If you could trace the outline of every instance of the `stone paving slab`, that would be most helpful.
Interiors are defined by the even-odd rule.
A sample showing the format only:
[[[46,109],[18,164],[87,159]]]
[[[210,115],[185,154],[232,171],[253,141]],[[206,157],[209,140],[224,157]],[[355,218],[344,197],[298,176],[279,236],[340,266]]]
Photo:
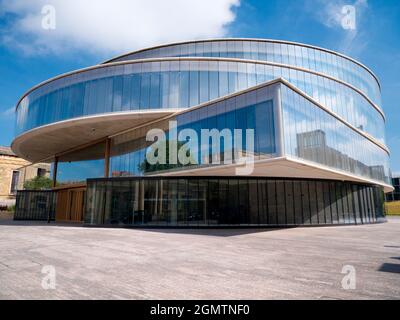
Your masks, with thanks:
[[[0,299],[400,299],[400,218],[389,218],[388,223],[358,226],[323,227],[280,229],[156,229],[86,228],[75,225],[58,225],[54,223],[0,221]],[[356,274],[356,290],[345,290],[342,286],[342,268],[346,265],[354,266]],[[56,288],[47,290],[42,288],[43,273],[42,268],[50,265],[56,269]]]

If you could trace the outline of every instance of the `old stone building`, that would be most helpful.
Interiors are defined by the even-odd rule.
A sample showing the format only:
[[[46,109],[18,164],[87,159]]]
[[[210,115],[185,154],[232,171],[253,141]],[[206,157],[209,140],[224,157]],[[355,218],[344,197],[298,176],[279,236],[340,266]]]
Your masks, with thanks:
[[[23,189],[24,182],[37,176],[49,176],[50,168],[50,164],[43,163],[33,164],[15,155],[9,147],[0,146],[0,209],[15,203],[16,190]]]

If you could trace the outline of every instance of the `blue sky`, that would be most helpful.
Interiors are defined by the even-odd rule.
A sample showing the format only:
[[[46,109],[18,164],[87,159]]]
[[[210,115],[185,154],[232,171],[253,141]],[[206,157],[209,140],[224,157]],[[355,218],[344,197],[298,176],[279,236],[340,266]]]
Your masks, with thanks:
[[[304,0],[214,0],[192,1],[172,0],[168,1],[154,0],[150,1],[134,0],[96,0],[96,7],[92,6],[93,1],[34,0],[30,1],[17,0],[11,1],[0,0],[0,145],[10,145],[14,135],[14,106],[21,95],[32,86],[58,74],[98,63],[118,54],[159,43],[200,38],[219,37],[242,37],[279,39],[302,42],[331,49],[349,55],[370,67],[380,80],[382,88],[383,108],[387,116],[386,141],[391,151],[391,170],[400,174],[400,133],[399,129],[400,65],[400,2],[396,0]],[[356,30],[345,30],[340,24],[342,5],[354,5],[357,13]],[[44,30],[41,26],[43,15],[41,11],[45,4],[52,4],[56,10],[56,30]],[[167,4],[176,7],[176,11],[165,8]]]

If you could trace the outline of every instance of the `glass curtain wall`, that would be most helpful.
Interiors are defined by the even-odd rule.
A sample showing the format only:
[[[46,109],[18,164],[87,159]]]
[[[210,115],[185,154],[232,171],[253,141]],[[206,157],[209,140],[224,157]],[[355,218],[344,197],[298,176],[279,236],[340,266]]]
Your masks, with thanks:
[[[387,152],[351,128],[291,89],[282,84],[281,95],[285,148],[285,153],[288,155],[328,166],[333,168],[352,173],[359,176],[384,182],[390,185],[389,156]]]
[[[294,69],[257,63],[247,63],[220,61],[162,61],[164,62],[131,63],[123,65],[109,66],[87,71],[55,80],[36,89],[23,98],[18,107],[16,129],[18,135],[32,128],[59,121],[80,117],[113,112],[125,112],[134,110],[173,109],[188,108],[274,79],[282,77],[357,128],[368,133],[384,144],[384,117],[364,96],[345,85],[330,79]]]
[[[282,117],[285,151],[286,155],[320,164],[365,178],[390,183],[389,157],[386,151],[338,119],[288,87],[282,83],[281,88]],[[177,120],[178,126],[178,132],[186,127],[195,130],[200,137],[200,129],[211,128],[228,128],[232,130],[236,128],[255,128],[255,160],[276,156],[276,120],[272,105],[265,101],[265,96],[273,96],[272,92],[277,89],[275,84],[275,89],[258,89],[255,94],[250,92],[207,106],[184,113],[171,120]],[[151,144],[144,139],[150,127],[144,127],[138,130],[114,138],[112,143],[111,176],[120,176],[141,175],[163,170],[183,169],[180,167],[167,166],[163,168],[156,167],[152,168],[143,164],[146,154],[146,148]],[[168,121],[152,124],[152,126],[168,129]],[[211,158],[224,159],[220,152],[214,156],[210,150]],[[187,140],[180,140],[182,145]],[[266,90],[263,95],[260,90]],[[220,149],[224,146],[222,142]]]
[[[15,209],[14,220],[55,220],[56,198],[56,193],[51,190],[18,190],[16,197],[16,205]]]
[[[56,180],[58,185],[78,183],[85,183],[87,178],[93,178],[104,177],[105,167],[105,140],[85,148],[76,150],[58,157],[57,172]],[[51,166],[51,175],[53,175],[54,169],[54,165]]]
[[[354,174],[361,177],[390,184],[390,176],[387,152],[307,99],[283,84],[274,84],[191,110],[165,120],[154,123],[112,138],[111,143],[110,176],[137,176],[175,170],[190,169],[205,165],[222,164],[229,164],[228,160],[237,161],[239,153],[254,152],[254,161],[275,157],[281,152],[277,140],[280,134],[276,125],[278,112],[275,100],[279,87],[281,95],[284,153],[290,157],[302,159]],[[169,131],[170,121],[177,121],[177,134],[186,129],[192,129],[198,137],[196,146],[198,153],[193,153],[190,163],[184,164],[167,162],[162,165],[150,165],[146,159],[147,148],[153,143],[145,140],[149,130],[155,128],[163,129],[166,134],[166,148],[176,139],[176,143],[171,145],[178,150],[191,140],[187,135],[174,138]],[[83,181],[87,178],[102,177],[104,173],[104,164],[105,142],[59,157],[57,183],[70,183]],[[218,129],[217,141],[210,139],[202,141],[201,129]],[[254,150],[247,150],[245,135],[245,129],[254,129]],[[234,129],[242,129],[241,146],[235,146],[233,139]],[[208,160],[201,158],[204,148],[208,149]],[[226,137],[220,133],[225,129],[229,129],[231,134]],[[212,148],[216,144],[219,148]]]
[[[381,187],[344,182],[321,180],[276,179],[225,177],[155,178],[143,177],[139,178],[89,179],[87,190],[87,209],[84,221],[89,224],[113,224],[131,226],[202,226],[225,225],[267,225],[271,226],[353,224],[374,223],[377,218],[383,216],[383,192]]]
[[[276,109],[273,105],[279,83],[271,86],[265,87],[182,113],[176,116],[123,134],[112,138],[111,147],[110,176],[127,176],[151,174],[168,171],[214,165],[235,163],[241,155],[252,154],[255,160],[266,159],[276,156],[279,150],[277,143],[278,130],[275,125],[276,121]],[[148,131],[155,128],[163,129],[166,136],[166,164],[150,165],[146,159],[146,153],[153,142],[145,141]],[[171,147],[176,148],[178,152],[186,144],[190,142],[191,136],[184,134],[187,129],[191,130],[195,133],[197,142],[190,145],[190,163],[186,164],[178,163],[170,163],[168,155]],[[254,129],[254,150],[247,146],[246,129]],[[216,138],[204,138],[201,131],[208,130],[217,130]],[[171,121],[176,121],[176,134],[178,139],[175,145],[175,138],[169,129]],[[241,134],[238,140],[235,140],[235,129],[241,130]],[[208,148],[208,160],[203,157]]]
[[[304,45],[274,41],[275,42],[261,40],[257,41],[233,40],[228,41],[224,40],[216,40],[204,42],[186,43],[145,50],[123,56],[110,61],[122,61],[138,59],[160,58],[165,57],[204,57],[233,58],[266,61],[295,66],[329,75],[353,85],[364,92],[380,106],[380,89],[377,81],[373,75],[365,68],[351,60],[334,53]]]

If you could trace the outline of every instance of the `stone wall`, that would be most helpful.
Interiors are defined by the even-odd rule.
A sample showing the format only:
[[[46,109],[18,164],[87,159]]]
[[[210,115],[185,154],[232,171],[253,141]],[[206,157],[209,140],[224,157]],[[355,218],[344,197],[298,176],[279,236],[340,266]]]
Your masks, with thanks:
[[[45,164],[41,163],[32,165],[27,161],[21,158],[14,156],[4,155],[0,155],[0,204],[2,203],[8,205],[15,203],[15,195],[10,194],[11,181],[12,177],[12,172],[16,170],[20,171],[18,186],[18,189],[22,189],[25,181],[34,178],[38,172],[38,168],[46,169],[46,176],[49,176],[50,168],[50,164]]]

